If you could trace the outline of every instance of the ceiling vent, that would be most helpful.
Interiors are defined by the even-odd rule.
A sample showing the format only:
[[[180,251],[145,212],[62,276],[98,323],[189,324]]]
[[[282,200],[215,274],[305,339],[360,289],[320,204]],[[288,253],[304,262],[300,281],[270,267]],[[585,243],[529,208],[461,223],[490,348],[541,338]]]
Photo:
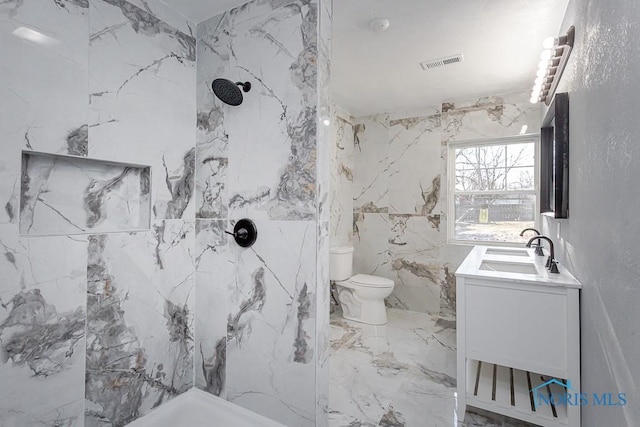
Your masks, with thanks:
[[[458,54],[449,56],[419,63],[423,70],[427,70],[457,63],[463,62],[464,58],[462,54]]]

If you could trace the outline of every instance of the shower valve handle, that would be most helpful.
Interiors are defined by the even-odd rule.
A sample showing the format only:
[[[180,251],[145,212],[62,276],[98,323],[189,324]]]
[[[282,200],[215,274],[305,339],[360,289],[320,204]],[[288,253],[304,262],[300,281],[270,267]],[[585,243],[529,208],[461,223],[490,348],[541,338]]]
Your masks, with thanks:
[[[225,231],[225,233],[233,236],[237,244],[242,247],[249,247],[253,245],[257,239],[257,229],[254,222],[249,219],[241,219],[235,224],[233,232]]]

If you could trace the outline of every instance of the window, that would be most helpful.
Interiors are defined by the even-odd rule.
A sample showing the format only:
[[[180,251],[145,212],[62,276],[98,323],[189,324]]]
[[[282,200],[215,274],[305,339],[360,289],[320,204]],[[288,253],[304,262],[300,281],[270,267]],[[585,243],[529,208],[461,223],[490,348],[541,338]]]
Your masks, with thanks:
[[[537,136],[527,136],[507,138],[488,141],[476,141],[460,143],[451,143],[449,147],[449,212],[452,212],[449,228],[449,239],[453,241],[468,242],[521,242],[520,231],[525,228],[534,226],[536,221],[537,185],[536,179],[537,173],[536,157],[537,147]]]

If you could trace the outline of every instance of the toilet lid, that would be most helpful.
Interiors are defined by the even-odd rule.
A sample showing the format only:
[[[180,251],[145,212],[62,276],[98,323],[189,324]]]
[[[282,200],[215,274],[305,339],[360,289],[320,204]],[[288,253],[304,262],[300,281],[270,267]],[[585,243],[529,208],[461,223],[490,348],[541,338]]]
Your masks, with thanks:
[[[391,287],[395,284],[393,281],[382,277],[362,274],[358,274],[353,276],[350,280],[354,283],[361,286],[369,287],[384,288]]]

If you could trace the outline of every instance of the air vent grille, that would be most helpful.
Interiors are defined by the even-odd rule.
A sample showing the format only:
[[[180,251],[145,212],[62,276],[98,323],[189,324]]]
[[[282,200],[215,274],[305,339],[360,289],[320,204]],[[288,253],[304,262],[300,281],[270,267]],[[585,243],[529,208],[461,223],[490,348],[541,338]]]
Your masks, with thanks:
[[[462,54],[458,54],[449,56],[419,63],[423,70],[427,70],[457,63],[463,62],[464,58]]]

